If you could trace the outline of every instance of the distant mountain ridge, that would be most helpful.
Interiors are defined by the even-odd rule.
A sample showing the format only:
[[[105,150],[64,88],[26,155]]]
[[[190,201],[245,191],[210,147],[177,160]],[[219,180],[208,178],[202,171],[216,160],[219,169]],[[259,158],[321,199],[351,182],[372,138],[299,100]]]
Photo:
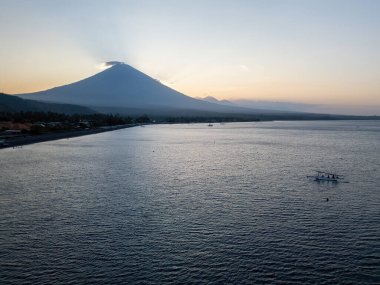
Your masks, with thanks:
[[[225,105],[234,106],[234,104],[230,101],[223,99],[224,100],[219,100],[214,97],[210,96],[205,96],[207,97],[197,97],[197,99],[212,103],[215,103]]]
[[[0,93],[0,112],[25,112],[29,111],[38,112],[50,112],[70,114],[90,114],[97,113],[96,111],[86,107],[76,105],[68,104],[46,103],[33,100],[29,100],[20,98],[16,96]]]

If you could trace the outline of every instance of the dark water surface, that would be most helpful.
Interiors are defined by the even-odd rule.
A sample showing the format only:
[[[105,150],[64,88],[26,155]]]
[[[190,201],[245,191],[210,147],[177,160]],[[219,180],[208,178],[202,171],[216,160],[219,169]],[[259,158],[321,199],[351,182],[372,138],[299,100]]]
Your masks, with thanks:
[[[251,284],[256,283],[315,284],[380,284],[380,122],[367,121],[285,122],[219,124],[209,127],[205,124],[147,126],[26,146],[20,149],[0,149],[0,284],[67,284],[98,283],[102,284],[209,283]],[[329,170],[345,175],[349,183],[335,184],[314,182],[305,178],[316,169]]]

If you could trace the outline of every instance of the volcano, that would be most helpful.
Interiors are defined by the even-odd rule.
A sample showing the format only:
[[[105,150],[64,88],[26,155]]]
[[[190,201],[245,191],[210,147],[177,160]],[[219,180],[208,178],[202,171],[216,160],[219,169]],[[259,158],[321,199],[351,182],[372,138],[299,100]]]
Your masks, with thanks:
[[[157,80],[124,63],[117,63],[111,67],[90,77],[77,82],[39,92],[17,95],[23,98],[49,102],[71,104],[86,106],[100,110],[128,110],[135,109],[133,110],[160,111],[165,112],[172,110],[182,111],[186,110],[229,113],[240,113],[250,109],[236,108],[221,105],[192,98],[181,93],[161,83]]]

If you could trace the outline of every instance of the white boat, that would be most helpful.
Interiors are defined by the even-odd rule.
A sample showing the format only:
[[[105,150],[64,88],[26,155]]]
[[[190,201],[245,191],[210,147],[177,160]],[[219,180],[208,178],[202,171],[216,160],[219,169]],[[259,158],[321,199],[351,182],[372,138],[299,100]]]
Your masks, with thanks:
[[[311,178],[313,178],[314,181],[322,182],[326,181],[327,182],[341,182],[342,178],[343,179],[342,175],[339,175],[339,174],[322,171],[315,171],[317,172],[316,175],[308,176],[306,177]]]

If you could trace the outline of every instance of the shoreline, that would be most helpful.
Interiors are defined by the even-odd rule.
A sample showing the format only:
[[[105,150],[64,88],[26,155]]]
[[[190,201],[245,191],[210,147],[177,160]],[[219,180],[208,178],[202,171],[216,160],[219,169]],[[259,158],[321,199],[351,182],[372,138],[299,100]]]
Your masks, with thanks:
[[[18,147],[31,144],[57,140],[61,139],[65,139],[83,136],[95,134],[117,130],[139,126],[144,124],[127,124],[125,125],[121,125],[100,127],[95,129],[81,130],[76,130],[52,133],[48,133],[39,135],[29,135],[16,137],[9,140],[5,141],[6,145],[0,145],[0,150],[2,149]]]

